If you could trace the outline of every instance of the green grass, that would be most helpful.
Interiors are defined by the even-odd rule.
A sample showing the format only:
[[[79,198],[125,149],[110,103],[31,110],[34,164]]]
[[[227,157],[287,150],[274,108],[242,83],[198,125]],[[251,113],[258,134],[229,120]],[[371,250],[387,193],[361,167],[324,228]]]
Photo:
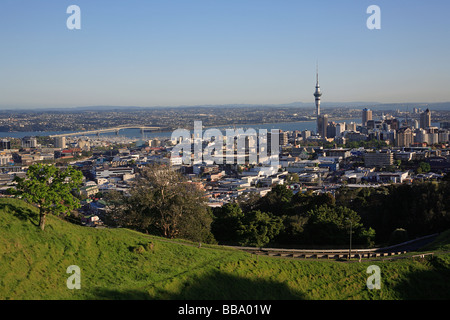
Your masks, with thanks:
[[[197,244],[186,241],[173,241],[143,234],[126,229],[96,229],[78,226],[52,216],[48,216],[46,229],[42,232],[37,226],[37,210],[21,201],[13,199],[0,199],[0,299],[15,299],[19,300],[36,299],[211,299],[311,299],[317,300],[370,299],[450,299],[450,255],[442,253],[431,260],[414,261],[410,259],[391,261],[354,262],[350,263],[344,262],[313,260],[298,260],[251,255],[234,249],[210,245],[198,248]],[[378,290],[367,290],[367,266],[375,264],[381,268],[382,289]],[[69,290],[65,284],[69,275],[65,271],[72,264],[81,268],[81,290]],[[154,248],[138,253],[133,248],[153,242]],[[448,248],[449,234],[442,236],[436,246]]]

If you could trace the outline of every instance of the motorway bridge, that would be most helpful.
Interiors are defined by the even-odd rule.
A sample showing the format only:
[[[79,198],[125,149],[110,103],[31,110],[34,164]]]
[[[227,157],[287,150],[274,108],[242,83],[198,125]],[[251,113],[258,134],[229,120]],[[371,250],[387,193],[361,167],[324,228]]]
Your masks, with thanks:
[[[142,126],[131,125],[127,126],[122,126],[103,129],[94,130],[77,132],[60,134],[52,135],[49,136],[52,138],[62,137],[75,136],[94,135],[98,135],[101,133],[114,132],[118,134],[120,130],[131,129],[140,129],[142,134],[145,131],[157,131],[163,129],[162,127],[156,127]]]

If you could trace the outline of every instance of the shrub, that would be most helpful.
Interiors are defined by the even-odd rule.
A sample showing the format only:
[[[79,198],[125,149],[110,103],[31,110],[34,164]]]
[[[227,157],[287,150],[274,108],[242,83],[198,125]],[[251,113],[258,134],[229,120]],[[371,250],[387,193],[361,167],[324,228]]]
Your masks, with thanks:
[[[408,241],[408,234],[406,230],[402,228],[397,228],[392,232],[389,240],[389,244],[392,245],[397,244]]]

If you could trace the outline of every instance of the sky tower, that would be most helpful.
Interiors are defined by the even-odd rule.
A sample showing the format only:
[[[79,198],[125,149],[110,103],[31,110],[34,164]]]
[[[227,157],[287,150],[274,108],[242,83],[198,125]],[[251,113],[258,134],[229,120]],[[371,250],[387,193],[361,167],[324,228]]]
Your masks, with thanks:
[[[314,93],[315,99],[316,110],[317,132],[322,138],[326,138],[327,119],[325,116],[321,116],[320,111],[320,98],[322,95],[320,89],[318,71],[318,65],[316,65],[316,88]]]
[[[320,115],[320,98],[322,95],[322,94],[320,90],[319,79],[318,70],[318,66],[316,66],[316,85],[314,94],[315,98],[316,112],[317,119]]]

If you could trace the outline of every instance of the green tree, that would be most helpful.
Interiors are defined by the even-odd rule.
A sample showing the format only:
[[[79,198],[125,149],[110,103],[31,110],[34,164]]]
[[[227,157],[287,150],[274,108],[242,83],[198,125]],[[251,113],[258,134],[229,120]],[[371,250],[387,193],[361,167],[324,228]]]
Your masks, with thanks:
[[[292,190],[285,185],[277,185],[263,197],[261,198],[256,207],[256,209],[265,212],[269,212],[277,216],[281,216],[286,215],[289,211],[291,207],[291,200],[294,194]]]
[[[82,182],[82,173],[70,166],[65,169],[59,169],[53,165],[36,164],[29,167],[26,174],[26,177],[22,178],[16,177],[18,193],[28,202],[38,207],[40,216],[39,227],[44,230],[46,221],[46,217],[48,213],[69,215],[72,211],[80,207],[79,200],[72,194],[73,190],[79,191],[79,187]]]
[[[428,173],[431,169],[431,167],[429,163],[424,162],[420,162],[419,165],[419,167],[417,169],[417,173]]]
[[[283,222],[282,218],[273,215],[269,213],[262,212],[258,210],[254,210],[244,215],[240,220],[241,225],[239,230],[240,240],[240,245],[245,246],[250,246],[263,247],[277,236],[283,228]]]
[[[244,216],[243,212],[240,207],[238,203],[228,203],[220,207],[215,209],[213,213],[214,215],[214,220],[211,225],[211,229],[214,236],[217,241],[222,244],[226,244],[235,245],[239,244],[239,236],[238,231],[241,225],[240,221]]]
[[[304,228],[308,221],[308,218],[304,215],[295,215],[287,216],[283,217],[283,223],[284,227],[280,234],[275,241],[279,241],[280,243],[293,244],[298,244],[303,240],[302,237],[304,230]]]
[[[340,206],[333,206],[323,205],[308,212],[308,222],[305,228],[306,237],[312,244],[345,244],[348,240],[348,235],[351,227],[352,231],[355,235],[354,239],[355,243],[366,245],[372,243],[375,233],[373,229],[368,231],[362,225],[360,216],[354,211],[346,207]]]
[[[249,212],[256,209],[261,198],[260,194],[256,192],[248,192],[242,194],[238,196],[236,200],[243,212]]]
[[[307,212],[313,209],[317,206],[325,205],[334,206],[336,201],[333,195],[329,193],[314,194],[310,191],[305,193],[297,192],[292,198],[292,204],[293,208],[292,213],[297,214],[303,215]]]

